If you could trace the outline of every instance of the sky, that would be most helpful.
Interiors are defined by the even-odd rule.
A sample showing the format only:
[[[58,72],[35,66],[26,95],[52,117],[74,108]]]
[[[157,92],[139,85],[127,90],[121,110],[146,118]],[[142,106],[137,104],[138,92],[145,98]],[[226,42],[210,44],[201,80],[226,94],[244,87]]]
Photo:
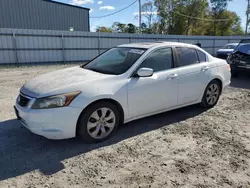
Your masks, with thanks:
[[[88,8],[90,8],[90,28],[91,31],[95,31],[97,26],[104,26],[111,27],[113,23],[113,22],[118,21],[122,23],[132,23],[138,26],[138,20],[135,15],[138,11],[139,7],[138,3],[137,3],[125,10],[117,14],[108,17],[102,18],[91,18],[92,17],[96,17],[106,15],[112,13],[125,7],[133,3],[136,0],[53,0],[56,1],[71,4]],[[241,24],[244,31],[246,20],[246,14],[247,0],[232,0],[229,4],[227,8],[228,8],[228,10],[236,12],[241,18]],[[141,0],[143,4],[144,3],[148,0]]]

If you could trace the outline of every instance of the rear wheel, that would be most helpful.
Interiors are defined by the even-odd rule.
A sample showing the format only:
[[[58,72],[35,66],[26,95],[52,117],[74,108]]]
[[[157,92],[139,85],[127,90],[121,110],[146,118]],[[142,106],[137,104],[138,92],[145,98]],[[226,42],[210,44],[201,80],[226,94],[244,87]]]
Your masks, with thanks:
[[[210,82],[206,88],[206,89],[203,96],[201,104],[201,106],[208,108],[210,108],[214,107],[217,103],[219,99],[221,92],[221,85],[219,81],[215,80],[214,80]]]
[[[100,102],[92,105],[85,110],[84,111],[81,116],[78,122],[78,129],[77,131],[79,136],[85,141],[89,143],[98,142],[100,142],[108,138],[113,134],[117,127],[119,123],[119,113],[116,107],[116,106],[111,103],[107,102],[103,101],[105,102]]]

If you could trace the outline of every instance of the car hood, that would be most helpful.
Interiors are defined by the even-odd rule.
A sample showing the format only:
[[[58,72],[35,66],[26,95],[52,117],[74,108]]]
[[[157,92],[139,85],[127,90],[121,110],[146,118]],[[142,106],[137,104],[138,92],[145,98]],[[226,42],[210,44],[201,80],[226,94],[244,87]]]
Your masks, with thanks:
[[[234,51],[234,49],[220,49],[216,52],[219,53],[230,53]]]
[[[47,94],[57,90],[57,89],[66,88],[72,85],[78,83],[82,82],[80,83],[96,80],[102,80],[107,77],[109,77],[112,75],[107,75],[84,69],[80,67],[71,67],[73,68],[69,68],[56,71],[41,75],[34,78],[25,83],[23,87],[21,88],[20,92],[28,96],[33,97],[39,97]]]

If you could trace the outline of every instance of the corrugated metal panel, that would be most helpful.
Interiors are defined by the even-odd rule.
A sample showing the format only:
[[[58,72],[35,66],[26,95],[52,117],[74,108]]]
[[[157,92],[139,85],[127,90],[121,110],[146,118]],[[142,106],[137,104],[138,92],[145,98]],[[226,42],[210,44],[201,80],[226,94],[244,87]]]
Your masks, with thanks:
[[[162,41],[179,41],[193,44],[199,42],[201,43],[203,49],[212,54],[216,52],[218,48],[230,42],[239,42],[243,37],[224,37],[202,36],[184,36],[162,35],[146,35],[132,34],[110,33],[100,33],[80,32],[76,32],[44,30],[9,29],[0,29],[0,64],[23,63],[56,62],[81,61],[90,60],[107,49],[120,44],[143,41],[147,42],[159,40]]]
[[[70,27],[73,27],[75,31],[89,31],[89,9],[80,8],[60,3],[51,2],[47,0],[0,0],[0,28],[8,28],[31,29],[54,30],[69,30]]]

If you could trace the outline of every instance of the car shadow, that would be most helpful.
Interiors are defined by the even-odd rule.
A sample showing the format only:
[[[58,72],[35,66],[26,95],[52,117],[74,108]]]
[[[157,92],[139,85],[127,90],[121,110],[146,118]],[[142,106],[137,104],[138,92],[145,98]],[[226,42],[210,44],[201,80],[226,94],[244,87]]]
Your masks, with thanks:
[[[123,140],[154,130],[162,128],[174,123],[182,121],[196,116],[204,112],[206,110],[195,105],[191,106],[168,112],[149,117],[134,121],[119,127],[119,128],[114,136],[104,142],[95,144],[84,144],[80,139],[71,139],[58,141],[52,140],[48,140],[42,137],[33,134],[25,128],[16,120],[11,120],[0,122],[0,181],[18,176],[38,169],[43,175],[51,175],[65,168],[64,164],[62,162],[63,160],[100,148],[118,143]]]
[[[246,89],[250,89],[250,76],[246,74],[242,74],[241,76],[234,78],[231,79],[231,82],[230,86],[232,87]]]

